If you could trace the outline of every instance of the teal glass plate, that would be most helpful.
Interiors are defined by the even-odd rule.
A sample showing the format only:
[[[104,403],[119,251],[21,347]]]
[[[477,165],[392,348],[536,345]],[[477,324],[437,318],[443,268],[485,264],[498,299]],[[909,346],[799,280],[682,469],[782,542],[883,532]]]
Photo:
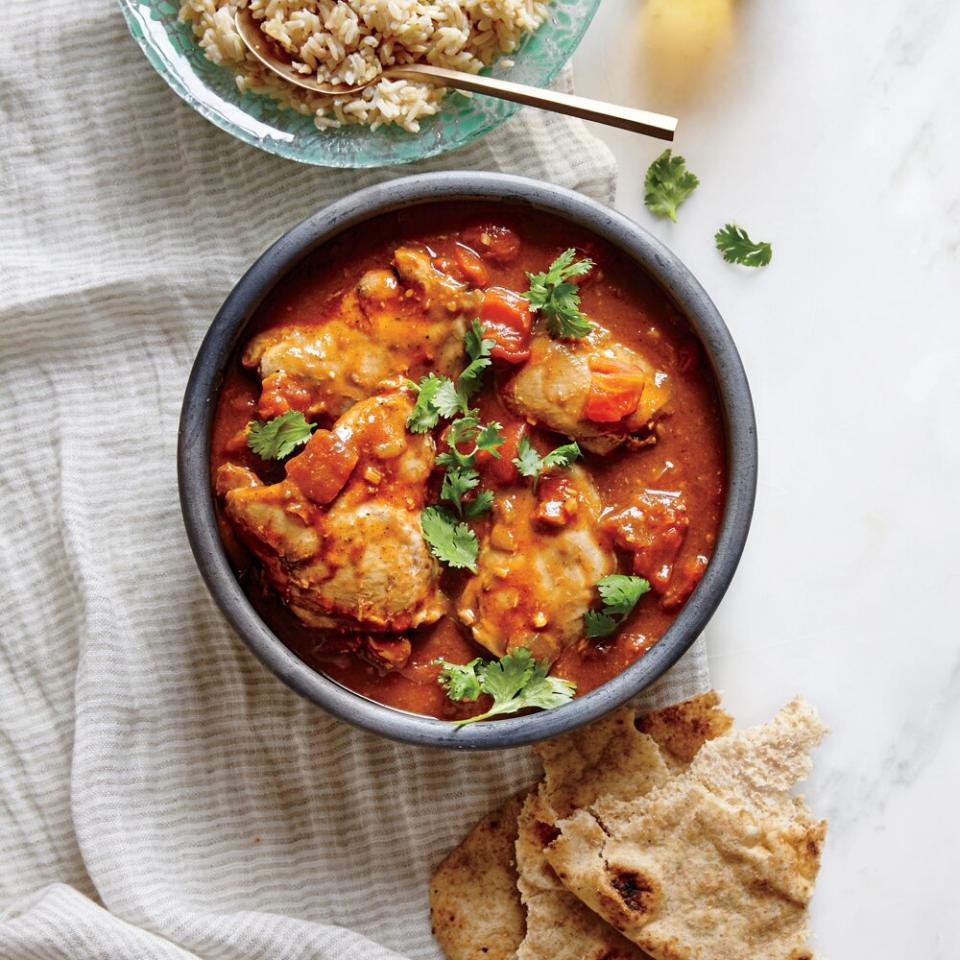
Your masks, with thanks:
[[[318,130],[310,117],[282,107],[269,97],[237,91],[232,70],[209,62],[193,37],[190,27],[178,21],[178,6],[168,0],[118,0],[128,26],[150,63],[178,95],[215,125],[247,143],[286,158],[320,166],[354,168],[386,166],[411,162],[463,146],[494,129],[517,111],[518,105],[484,96],[463,97],[455,93],[447,97],[439,114],[421,121],[421,131],[415,135],[390,125],[374,131],[356,124],[329,130]],[[551,0],[549,20],[512,55],[516,65],[497,74],[522,83],[543,87],[551,82],[576,49],[601,0]]]

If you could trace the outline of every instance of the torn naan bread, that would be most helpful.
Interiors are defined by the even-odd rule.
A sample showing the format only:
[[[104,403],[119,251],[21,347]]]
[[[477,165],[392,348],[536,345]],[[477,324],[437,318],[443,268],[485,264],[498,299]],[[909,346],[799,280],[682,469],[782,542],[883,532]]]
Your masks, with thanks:
[[[556,820],[570,816],[574,810],[592,805],[601,797],[610,802],[632,800],[665,781],[675,770],[686,765],[706,741],[725,734],[732,725],[732,718],[719,707],[720,699],[716,691],[709,691],[663,709],[637,717],[635,708],[622,708],[588,726],[536,746],[544,767],[544,777],[539,793]]]
[[[720,696],[714,689],[641,716],[637,720],[637,728],[651,737],[660,747],[666,761],[675,768],[689,764],[704,744],[729,732],[733,724],[733,718],[720,707]]]
[[[528,796],[520,816],[517,843],[519,887],[526,914],[526,935],[517,952],[517,960],[643,960],[646,955],[566,889],[546,860],[543,849],[557,836],[556,821],[604,796],[616,801],[627,801],[665,781],[679,760],[671,751],[670,744],[682,744],[685,750],[695,742],[726,732],[733,720],[718,707],[719,696],[712,691],[637,720],[634,708],[623,708],[587,727],[537,746],[544,766],[544,778],[538,789]],[[664,746],[664,755],[653,737],[637,729],[639,724],[654,730]]]
[[[434,873],[430,889],[430,913],[433,932],[448,960],[513,960],[525,930],[524,912],[520,899],[515,854],[519,816],[524,797],[520,795],[512,798],[480,821],[457,848],[450,852]]]
[[[516,953],[517,960],[647,960],[643,952],[609,925],[564,887],[544,857],[544,845],[551,836],[541,833],[543,811],[537,811],[542,802],[535,790],[527,797],[520,815],[518,839],[516,848],[519,890],[526,913],[526,934]]]
[[[624,785],[614,794],[599,796],[556,824],[558,834],[545,850],[546,859],[567,888],[613,926],[657,960],[805,960],[813,957],[807,945],[806,910],[816,876],[827,824],[814,821],[802,800],[787,792],[810,771],[809,753],[826,732],[812,707],[794,699],[768,724],[704,743],[687,767],[650,788],[647,772],[638,778],[638,794],[631,800]],[[682,753],[690,753],[683,741],[668,735],[659,739]]]

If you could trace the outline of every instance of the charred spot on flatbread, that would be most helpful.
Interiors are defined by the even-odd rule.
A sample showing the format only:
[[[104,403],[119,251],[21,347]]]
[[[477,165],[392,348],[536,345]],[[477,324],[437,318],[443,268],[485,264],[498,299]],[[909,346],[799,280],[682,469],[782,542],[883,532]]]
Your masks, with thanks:
[[[657,888],[652,879],[640,871],[633,869],[619,867],[614,864],[608,864],[607,868],[610,876],[610,882],[625,907],[634,914],[653,914],[657,898]]]

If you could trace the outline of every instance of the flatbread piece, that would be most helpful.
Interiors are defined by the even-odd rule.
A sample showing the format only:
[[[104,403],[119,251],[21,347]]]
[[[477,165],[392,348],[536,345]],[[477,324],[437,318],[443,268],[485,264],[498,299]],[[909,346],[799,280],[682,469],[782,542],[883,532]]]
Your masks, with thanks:
[[[430,889],[430,909],[433,932],[448,960],[512,960],[524,936],[525,928],[524,910],[520,900],[515,855],[519,816],[524,797],[520,795],[512,798],[480,821],[457,848],[450,852],[434,873]]]
[[[642,960],[647,956],[566,889],[547,862],[543,849],[557,836],[556,821],[604,796],[619,801],[631,800],[667,780],[673,766],[682,762],[668,749],[661,750],[654,738],[637,728],[646,724],[657,733],[664,745],[681,744],[685,753],[691,744],[726,731],[733,720],[718,708],[719,697],[713,691],[637,720],[634,708],[622,708],[589,726],[536,746],[544,765],[544,780],[526,799],[520,816],[517,846],[518,883],[526,913],[526,935],[517,952],[517,960]]]
[[[807,945],[806,910],[817,872],[827,824],[814,821],[803,802],[787,793],[810,769],[809,751],[826,732],[812,707],[796,699],[784,707],[768,725],[707,741],[695,754],[690,765],[632,800],[607,793],[555,824],[559,834],[545,849],[545,858],[568,889],[656,960],[809,960],[813,957]],[[691,752],[671,734],[662,738],[682,754]]]

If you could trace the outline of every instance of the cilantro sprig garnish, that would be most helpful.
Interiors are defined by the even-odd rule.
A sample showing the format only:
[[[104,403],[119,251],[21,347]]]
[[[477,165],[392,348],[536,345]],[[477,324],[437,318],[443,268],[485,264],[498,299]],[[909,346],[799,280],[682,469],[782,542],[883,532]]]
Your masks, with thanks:
[[[464,338],[464,348],[471,361],[459,376],[457,383],[458,392],[465,403],[481,388],[484,371],[492,364],[491,351],[495,344],[495,340],[483,338],[482,326],[479,319],[474,319]]]
[[[445,473],[440,492],[440,498],[453,504],[462,517],[463,514],[463,498],[479,485],[480,480],[479,475],[476,471],[457,467],[452,467]]]
[[[478,472],[474,468],[453,466],[447,469],[442,483],[440,495],[441,499],[452,503],[460,517],[470,520],[477,518],[493,508],[494,494],[489,490],[479,490],[472,499],[466,500],[465,497],[479,485],[480,479]]]
[[[504,441],[501,424],[494,422],[481,424],[478,410],[469,406],[470,399],[481,386],[484,371],[491,364],[490,353],[493,341],[484,339],[480,322],[475,319],[465,336],[463,345],[470,361],[455,383],[449,378],[429,374],[417,384],[408,383],[408,387],[417,391],[417,400],[406,425],[412,432],[423,433],[435,427],[441,418],[450,420],[446,435],[447,450],[437,456],[436,463],[445,469],[439,498],[452,506],[440,504],[425,508],[421,513],[421,525],[428,547],[437,559],[453,568],[464,568],[475,572],[479,548],[477,535],[465,521],[475,519],[492,508],[494,497],[491,491],[479,490],[480,476],[476,466],[476,457],[482,450],[499,459],[499,447]]]
[[[484,661],[478,658],[464,665],[438,660],[442,667],[438,680],[451,700],[459,702],[475,702],[482,693],[494,699],[491,708],[479,715],[455,722],[458,727],[484,720],[494,716],[512,713],[531,708],[549,709],[569,702],[575,694],[576,686],[572,681],[548,676],[548,665],[534,660],[530,650],[521,647],[495,661]]]
[[[294,410],[289,410],[268,421],[250,421],[247,430],[247,446],[262,459],[268,460],[272,459],[279,460],[286,458],[297,447],[309,440],[315,425],[307,421],[302,412]]]
[[[475,574],[479,547],[477,535],[465,522],[459,520],[448,508],[438,505],[423,508],[420,515],[421,526],[426,543],[435,557],[452,568],[469,570]]]
[[[406,381],[407,388],[415,392],[417,397],[414,407],[407,421],[407,429],[414,433],[422,434],[428,432],[436,426],[439,420],[439,411],[434,403],[436,395],[442,384],[450,381],[433,373],[422,377],[418,385],[410,380]]]
[[[444,688],[449,699],[456,702],[475,702],[482,693],[481,681],[477,671],[485,662],[481,658],[476,658],[466,664],[457,664],[438,659],[434,663],[442,665],[442,669],[438,677],[438,681]]]
[[[587,258],[576,261],[576,250],[571,248],[561,253],[545,272],[536,274],[528,273],[529,288],[526,295],[532,311],[540,313],[544,316],[548,333],[554,338],[575,339],[587,336],[594,327],[580,309],[580,291],[578,285],[572,282],[572,278],[585,275],[593,268],[593,261]]]
[[[498,422],[481,425],[475,411],[471,409],[470,414],[452,422],[448,430],[449,450],[439,455],[435,462],[446,469],[439,497],[453,505],[453,510],[443,504],[426,507],[421,513],[421,525],[426,541],[435,558],[454,568],[466,568],[475,573],[479,547],[477,535],[463,520],[474,520],[492,508],[494,497],[490,490],[477,490],[481,479],[476,468],[476,455],[482,450],[488,451],[492,456],[499,457],[498,447],[504,440]],[[458,447],[472,443],[471,449],[464,454]],[[465,497],[475,491],[471,500]]]
[[[450,419],[459,415],[466,415],[470,413],[469,400],[480,389],[484,372],[491,363],[490,351],[495,341],[484,339],[480,322],[475,318],[464,337],[464,348],[470,360],[455,382],[449,378],[432,373],[423,377],[418,384],[408,380],[405,386],[417,394],[417,399],[413,410],[408,418],[407,427],[412,433],[425,433],[437,426],[440,418]]]
[[[491,508],[493,503],[493,494],[489,491],[479,491],[472,500],[464,502],[465,495],[476,489],[481,481],[476,466],[476,456],[482,450],[499,459],[499,447],[504,441],[501,424],[494,422],[481,425],[477,411],[470,409],[466,415],[451,422],[447,434],[448,450],[437,456],[436,463],[446,470],[440,494],[441,498],[452,503],[461,517],[474,519]],[[465,452],[462,447],[469,447]]]
[[[535,490],[543,472],[552,468],[567,468],[582,455],[580,448],[576,442],[559,446],[542,457],[527,437],[523,435],[518,446],[518,455],[512,462],[522,477],[533,478]]]
[[[641,597],[652,589],[649,581],[641,577],[618,574],[613,574],[601,578],[597,583],[597,588],[604,605],[601,611],[588,611],[584,618],[584,628],[587,637],[594,638],[606,637],[614,633],[632,611]]]
[[[677,209],[686,200],[699,184],[699,179],[686,168],[685,158],[673,155],[669,148],[650,164],[645,177],[645,205],[656,216],[667,217],[674,223],[677,219]]]
[[[668,218],[676,223],[678,208],[699,185],[699,179],[691,171],[687,170],[685,158],[672,155],[671,149],[666,149],[648,168],[645,179],[645,205],[655,215]],[[768,242],[753,242],[746,230],[734,223],[728,223],[715,233],[715,244],[725,261],[753,268],[765,267],[772,260],[772,245]]]
[[[437,457],[437,463],[442,466],[456,465],[465,467],[474,466],[477,453],[486,451],[496,458],[500,458],[499,447],[504,441],[501,424],[495,421],[481,424],[477,410],[471,409],[466,415],[451,422],[446,438],[449,449]],[[465,453],[460,448],[468,443],[473,446]]]
[[[772,245],[768,242],[753,242],[744,228],[732,223],[728,223],[715,234],[715,241],[717,248],[722,254],[725,261],[755,268],[763,267],[769,264],[772,258]]]
[[[439,455],[435,461],[446,470],[441,487],[440,498],[452,504],[455,512],[442,504],[425,508],[421,513],[421,525],[426,541],[435,558],[454,568],[466,568],[475,573],[479,547],[477,535],[463,520],[474,520],[492,508],[494,497],[490,490],[475,491],[481,480],[475,464],[477,452],[484,450],[499,458],[498,447],[504,440],[499,423],[489,423],[481,426],[474,410],[468,415],[452,422],[448,434],[449,450]],[[458,447],[466,443],[472,443],[471,451],[464,453]],[[470,500],[465,498],[474,490],[475,494]]]

